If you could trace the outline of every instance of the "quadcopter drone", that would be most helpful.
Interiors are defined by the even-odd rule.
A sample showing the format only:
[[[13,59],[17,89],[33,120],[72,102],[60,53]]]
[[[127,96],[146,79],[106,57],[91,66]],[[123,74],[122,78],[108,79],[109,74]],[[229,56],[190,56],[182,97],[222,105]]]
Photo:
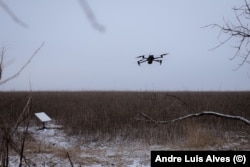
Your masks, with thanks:
[[[148,64],[152,64],[154,62],[152,61],[159,62],[161,66],[162,62],[162,60],[157,60],[163,58],[163,56],[168,55],[168,53],[164,53],[166,54],[162,54],[158,57],[154,57],[154,55],[150,55],[147,57],[143,56],[145,55],[139,56],[136,58],[141,58],[141,60],[137,61],[138,65],[140,66],[141,63],[148,62]]]

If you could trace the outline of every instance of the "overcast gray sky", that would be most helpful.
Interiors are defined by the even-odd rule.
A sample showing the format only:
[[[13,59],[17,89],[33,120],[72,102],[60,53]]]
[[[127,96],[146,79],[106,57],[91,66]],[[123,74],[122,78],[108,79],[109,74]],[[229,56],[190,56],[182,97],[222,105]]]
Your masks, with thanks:
[[[105,27],[105,32],[99,31],[92,26],[78,0],[45,0],[35,1],[31,0],[13,1],[2,0],[29,28],[24,28],[18,24],[0,7],[1,30],[0,35],[0,44],[7,48],[6,57],[4,63],[3,79],[13,75],[25,62],[40,45],[44,40],[45,44],[26,69],[16,78],[5,84],[0,86],[0,90],[30,90],[30,83],[33,90],[134,90],[138,91],[151,90],[167,91],[172,90],[195,90],[199,91],[212,90],[250,90],[249,66],[245,65],[237,71],[233,71],[237,66],[239,59],[229,60],[234,54],[235,50],[231,47],[229,43],[213,51],[208,50],[219,44],[217,37],[220,30],[200,27],[213,23],[224,24],[222,19],[236,21],[232,7],[241,5],[243,0],[188,0],[99,0],[91,0],[87,1],[94,14],[98,23]],[[163,61],[162,66],[154,62],[151,66],[145,63],[138,67],[136,56],[152,54],[159,55],[163,53],[170,53]]]

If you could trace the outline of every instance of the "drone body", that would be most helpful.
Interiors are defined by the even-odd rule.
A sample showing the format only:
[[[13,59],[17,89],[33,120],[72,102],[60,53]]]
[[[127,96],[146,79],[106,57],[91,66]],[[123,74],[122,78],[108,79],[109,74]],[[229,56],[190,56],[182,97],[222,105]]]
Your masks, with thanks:
[[[168,53],[164,53],[166,54],[162,54],[158,57],[154,57],[154,55],[150,55],[147,57],[143,56],[145,55],[139,56],[136,58],[141,58],[141,60],[137,61],[138,65],[140,66],[141,63],[148,62],[148,64],[152,64],[153,62],[153,61],[161,63],[160,64],[161,66],[162,60],[158,60],[164,57],[162,56],[168,55]]]

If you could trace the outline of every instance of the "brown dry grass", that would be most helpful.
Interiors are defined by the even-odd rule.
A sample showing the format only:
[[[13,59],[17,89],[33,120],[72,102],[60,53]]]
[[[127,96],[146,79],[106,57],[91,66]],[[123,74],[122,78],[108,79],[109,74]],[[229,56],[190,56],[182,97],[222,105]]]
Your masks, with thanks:
[[[187,130],[187,134],[186,139],[184,145],[185,148],[189,148],[200,149],[211,146],[212,147],[217,144],[217,145],[223,143],[224,141],[224,139],[218,136],[220,135],[216,134],[218,131],[214,130],[216,129],[201,128],[198,123],[197,123],[192,120],[188,122],[186,130]]]
[[[169,120],[192,113],[206,110],[215,111],[227,114],[235,115],[239,115],[250,119],[250,114],[249,110],[250,102],[250,92],[99,92],[95,91],[91,92],[86,91],[84,92],[32,92],[33,100],[32,112],[45,112],[60,124],[64,126],[65,131],[70,135],[74,135],[81,134],[83,142],[96,141],[113,141],[123,143],[134,141],[139,142],[144,142],[148,144],[173,144],[191,147],[202,147],[221,143],[229,136],[223,135],[227,132],[243,132],[249,135],[250,127],[239,121],[225,119],[212,116],[205,116],[170,124],[158,125],[135,120],[140,111],[157,120]],[[14,124],[22,109],[26,102],[29,92],[0,92],[0,112],[9,124]],[[187,105],[169,95],[177,96],[182,99]],[[32,121],[37,124],[35,116]],[[191,110],[188,106],[192,107]]]

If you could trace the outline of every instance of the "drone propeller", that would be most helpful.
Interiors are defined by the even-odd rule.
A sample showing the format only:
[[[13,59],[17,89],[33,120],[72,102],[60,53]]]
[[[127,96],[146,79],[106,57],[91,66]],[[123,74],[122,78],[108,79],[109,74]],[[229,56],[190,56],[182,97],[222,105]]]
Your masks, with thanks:
[[[161,56],[161,58],[164,56],[168,55],[170,53],[167,53],[159,55]]]
[[[140,56],[136,57],[138,58],[143,58],[144,60],[144,55]]]

